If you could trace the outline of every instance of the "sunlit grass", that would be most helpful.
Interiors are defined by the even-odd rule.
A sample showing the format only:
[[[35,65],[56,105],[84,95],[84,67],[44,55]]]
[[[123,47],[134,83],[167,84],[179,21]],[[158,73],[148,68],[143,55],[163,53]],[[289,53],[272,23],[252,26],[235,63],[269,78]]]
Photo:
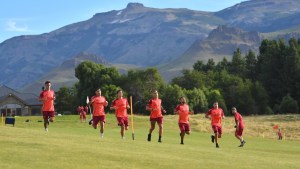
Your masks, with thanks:
[[[76,169],[89,168],[197,168],[297,168],[300,164],[299,160],[300,144],[296,133],[300,128],[296,129],[299,122],[299,116],[292,117],[288,116],[276,116],[244,117],[247,128],[245,131],[246,146],[242,148],[237,147],[239,144],[238,140],[233,136],[233,117],[227,117],[224,122],[224,135],[220,142],[220,149],[216,149],[213,143],[209,142],[211,133],[210,122],[201,115],[197,115],[191,116],[191,122],[192,134],[185,137],[185,145],[180,145],[179,130],[177,124],[177,120],[178,116],[165,116],[163,140],[163,143],[158,143],[158,130],[156,128],[153,134],[151,143],[146,141],[149,128],[148,116],[134,116],[135,136],[135,141],[131,137],[131,130],[127,131],[125,140],[121,140],[119,128],[114,115],[107,115],[104,139],[100,140],[99,130],[95,130],[86,123],[81,123],[78,116],[66,116],[56,117],[56,122],[50,124],[48,134],[44,131],[42,122],[38,122],[43,117],[17,117],[15,127],[8,125],[0,127],[0,168],[10,169],[29,168],[74,168]],[[284,131],[290,128],[297,137],[292,137],[282,141],[276,140],[276,134],[273,130],[273,124],[277,124],[285,126]],[[28,118],[31,122],[25,122]],[[264,137],[260,134],[264,132]]]

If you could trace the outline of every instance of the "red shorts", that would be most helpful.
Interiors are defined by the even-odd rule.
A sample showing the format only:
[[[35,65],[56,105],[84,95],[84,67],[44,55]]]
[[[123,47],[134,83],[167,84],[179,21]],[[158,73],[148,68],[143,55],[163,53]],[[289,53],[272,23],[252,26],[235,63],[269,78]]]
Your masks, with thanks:
[[[127,127],[128,125],[128,117],[117,117],[118,125]]]
[[[217,134],[222,135],[222,127],[220,126],[212,125],[212,130],[213,128],[214,133],[219,133]]]
[[[239,128],[238,131],[236,129],[235,134],[238,136],[242,136],[243,130],[243,128]]]
[[[48,120],[48,118],[53,117],[55,117],[55,112],[53,111],[43,111],[43,118],[44,120]]]
[[[80,113],[80,119],[86,119],[86,113]]]
[[[153,122],[157,122],[159,124],[163,124],[163,117],[151,118],[150,116],[150,121]]]
[[[105,124],[106,117],[105,119],[105,115],[101,116],[93,116],[93,125],[95,126],[100,122],[104,122]]]
[[[183,132],[189,132],[190,130],[190,124],[186,123],[178,123],[180,131]]]

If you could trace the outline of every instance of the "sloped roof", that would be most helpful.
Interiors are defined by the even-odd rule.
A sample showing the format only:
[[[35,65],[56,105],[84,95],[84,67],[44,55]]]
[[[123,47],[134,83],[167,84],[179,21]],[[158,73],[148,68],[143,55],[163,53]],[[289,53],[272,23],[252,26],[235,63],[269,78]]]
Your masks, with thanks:
[[[38,96],[32,93],[21,93],[10,88],[4,85],[1,85],[0,88],[0,100],[2,100],[6,98],[9,94],[12,94],[20,99],[27,105],[41,105],[41,102],[38,101]]]

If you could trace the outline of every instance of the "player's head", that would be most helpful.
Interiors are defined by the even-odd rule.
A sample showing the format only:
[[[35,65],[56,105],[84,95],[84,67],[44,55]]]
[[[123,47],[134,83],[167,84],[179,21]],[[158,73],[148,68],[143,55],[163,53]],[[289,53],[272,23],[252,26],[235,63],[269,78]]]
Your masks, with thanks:
[[[118,91],[117,89],[117,97],[119,98],[123,97],[123,92],[120,88]]]
[[[50,89],[51,85],[51,82],[49,81],[47,81],[44,83],[45,87],[44,89],[46,90]]]
[[[237,111],[236,107],[232,107],[231,110],[234,115]]]
[[[101,89],[99,88],[98,87],[95,91],[95,93],[97,96],[101,96]]]
[[[218,107],[218,101],[216,101],[213,103],[213,107],[217,109]]]
[[[183,96],[179,98],[179,100],[181,104],[185,104],[186,102],[186,98]]]
[[[158,92],[155,88],[153,91],[152,89],[152,93],[151,91],[153,98],[158,98]]]

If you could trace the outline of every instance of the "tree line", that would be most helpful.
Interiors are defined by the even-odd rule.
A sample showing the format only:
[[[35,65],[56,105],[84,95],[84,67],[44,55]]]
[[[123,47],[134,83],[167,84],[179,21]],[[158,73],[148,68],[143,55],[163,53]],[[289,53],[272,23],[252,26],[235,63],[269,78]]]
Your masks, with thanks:
[[[210,58],[206,63],[200,60],[193,64],[193,69],[189,70],[182,70],[182,75],[173,79],[170,83],[165,83],[162,77],[156,68],[151,67],[144,70],[140,69],[135,69],[129,70],[127,74],[119,74],[118,70],[114,67],[108,67],[88,61],[83,62],[76,67],[75,72],[75,76],[80,80],[72,87],[63,87],[57,92],[56,107],[59,112],[69,111],[75,112],[76,106],[86,102],[87,96],[94,96],[96,88],[101,88],[103,97],[104,95],[110,103],[116,96],[116,91],[122,88],[126,96],[132,96],[134,112],[141,114],[149,114],[144,108],[151,96],[150,89],[157,89],[159,92],[159,96],[163,101],[163,105],[168,114],[173,114],[173,111],[178,102],[179,97],[184,96],[186,97],[191,110],[196,114],[206,112],[212,105],[214,101],[218,101],[220,106],[228,116],[231,107],[235,105],[242,114],[247,115],[299,113],[300,95],[300,39],[297,40],[292,38],[287,43],[283,40],[262,40],[257,56],[251,49],[243,57],[239,48],[234,51],[231,61],[224,57],[219,63]]]

